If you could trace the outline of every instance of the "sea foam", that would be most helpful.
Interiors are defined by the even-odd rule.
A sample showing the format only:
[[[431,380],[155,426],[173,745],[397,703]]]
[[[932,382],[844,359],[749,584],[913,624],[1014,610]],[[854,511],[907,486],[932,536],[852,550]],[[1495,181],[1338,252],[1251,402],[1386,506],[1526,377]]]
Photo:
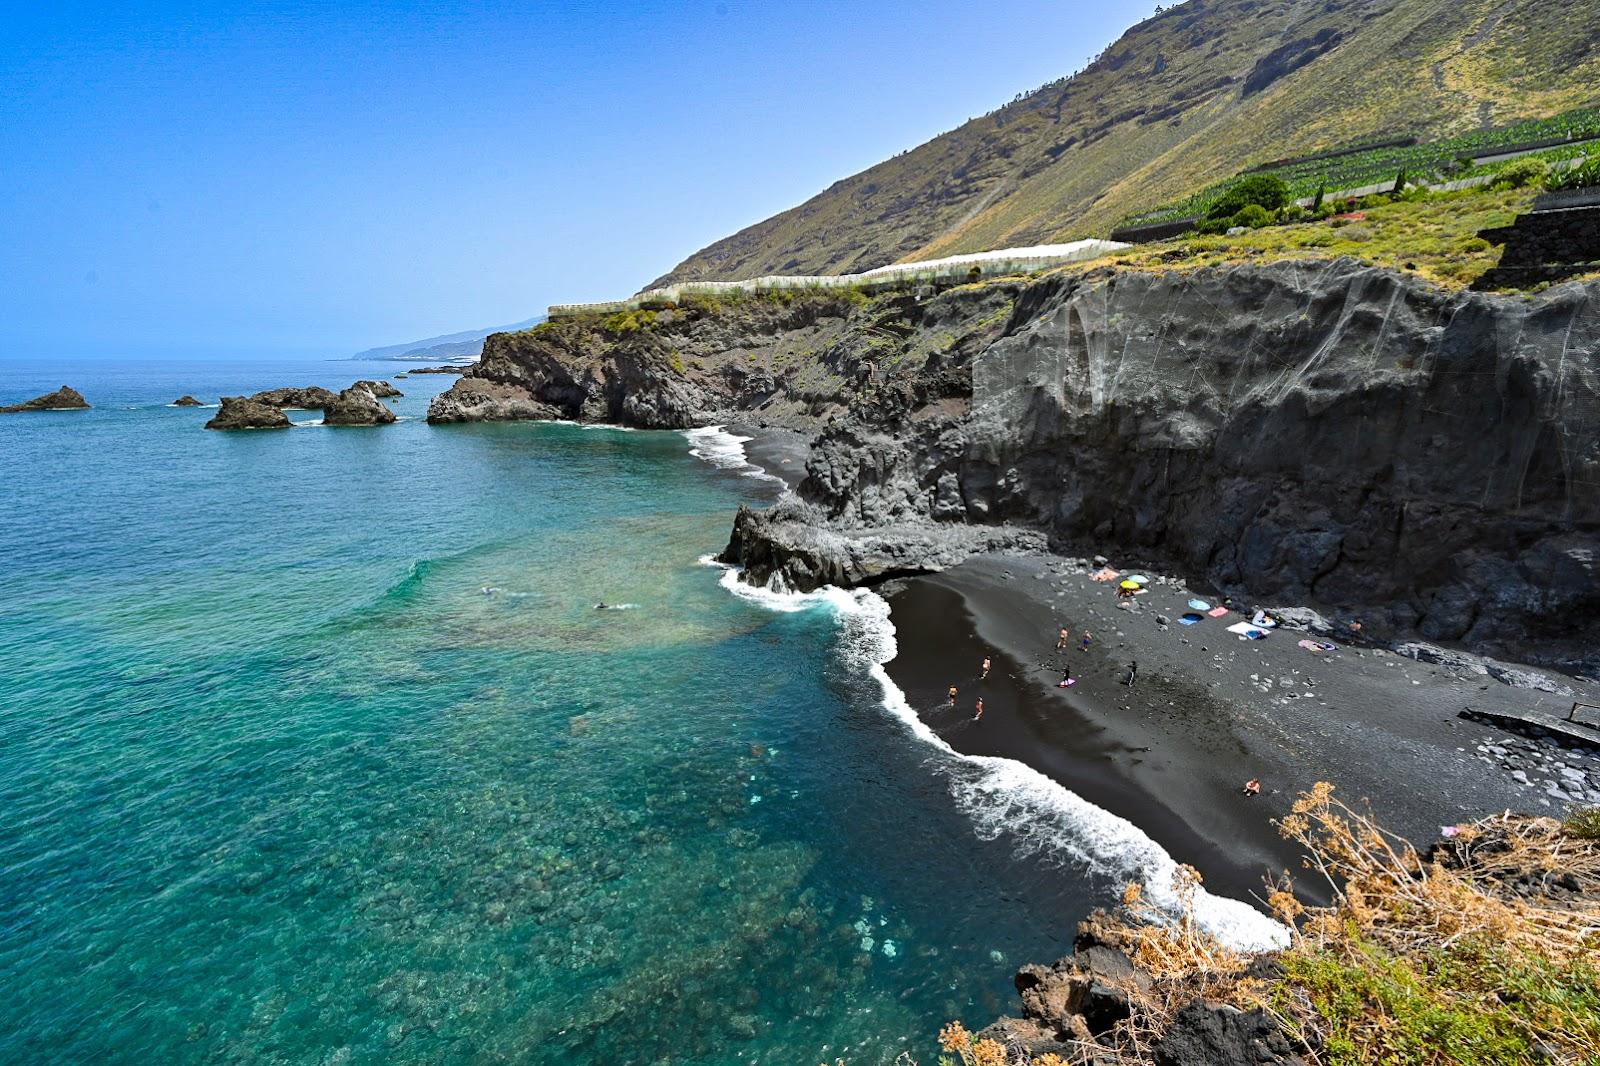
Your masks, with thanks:
[[[1147,899],[1173,914],[1180,904],[1172,884],[1178,865],[1155,841],[1134,824],[1091,803],[1027,765],[1010,759],[960,754],[921,719],[884,668],[898,652],[888,603],[872,591],[827,587],[807,594],[753,586],[739,580],[739,570],[707,556],[699,561],[725,570],[719,583],[736,596],[768,610],[784,612],[825,609],[835,614],[842,631],[841,651],[850,667],[864,671],[880,685],[883,707],[917,739],[938,751],[938,766],[959,806],[971,817],[977,834],[984,839],[1008,838],[1025,853],[1053,863],[1074,862],[1110,879],[1142,881]],[[1267,950],[1288,944],[1288,929],[1244,902],[1211,894],[1201,887],[1193,900],[1197,923],[1222,941],[1242,950]]]
[[[783,479],[771,474],[748,460],[744,445],[752,439],[729,432],[722,426],[710,426],[682,431],[690,443],[690,454],[720,469],[740,472],[746,477],[783,483]]]

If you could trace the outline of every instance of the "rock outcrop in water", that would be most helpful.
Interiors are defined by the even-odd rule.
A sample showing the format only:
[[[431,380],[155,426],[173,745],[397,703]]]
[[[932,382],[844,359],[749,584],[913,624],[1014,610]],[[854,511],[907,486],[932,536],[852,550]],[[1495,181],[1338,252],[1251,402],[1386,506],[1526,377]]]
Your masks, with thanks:
[[[172,406],[179,407],[195,407],[204,406],[202,402],[191,395],[186,394],[173,401]]]
[[[0,413],[18,413],[32,411],[48,411],[89,409],[91,406],[80,393],[68,386],[63,386],[55,391],[17,404],[0,407]]]
[[[223,396],[221,400],[221,408],[215,416],[205,424],[205,429],[212,430],[277,429],[291,427],[292,423],[282,409],[247,397],[237,396],[233,397]]]
[[[364,389],[378,399],[403,397],[404,393],[387,381],[376,381],[363,379],[354,383],[353,387]]]
[[[323,408],[323,423],[330,426],[370,426],[388,424],[396,422],[396,416],[366,386],[367,382],[359,382],[349,388],[343,390]]]
[[[254,402],[279,408],[310,410],[323,409],[337,397],[331,390],[318,386],[307,387],[287,387],[261,391],[249,397]]]
[[[1056,548],[1115,549],[1244,599],[1318,605],[1333,614],[1361,617],[1370,634],[1409,633],[1544,662],[1599,665],[1593,637],[1600,615],[1600,285],[1569,284],[1532,297],[1446,291],[1405,275],[1344,259],[1182,272],[1066,271],[1035,281],[881,296],[854,302],[752,300],[596,321],[571,320],[489,339],[481,366],[434,402],[430,421],[552,416],[665,428],[718,422],[731,417],[821,428],[796,499],[769,512],[741,511],[726,556],[759,583],[777,576],[796,589],[936,568],[996,537],[1036,536]]]

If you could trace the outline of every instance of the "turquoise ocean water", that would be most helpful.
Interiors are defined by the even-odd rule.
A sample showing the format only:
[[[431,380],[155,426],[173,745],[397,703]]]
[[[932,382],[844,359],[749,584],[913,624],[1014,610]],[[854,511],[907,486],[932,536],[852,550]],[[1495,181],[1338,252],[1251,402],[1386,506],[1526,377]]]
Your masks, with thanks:
[[[870,669],[883,656],[881,623],[825,597],[779,612],[730,594],[701,557],[722,547],[737,503],[771,498],[771,483],[696,458],[685,435],[535,424],[428,427],[421,416],[449,377],[407,378],[394,427],[221,434],[201,430],[211,410],[166,407],[172,398],[393,375],[395,364],[0,363],[3,403],[72,383],[94,411],[0,416],[0,561],[0,1062],[569,1063],[885,1063],[905,1049],[930,1062],[933,1033],[951,1017],[976,1026],[1013,1007],[1010,976],[1018,962],[1063,954],[1077,918],[1113,893],[1116,879],[1031,844],[982,778],[915,734]]]

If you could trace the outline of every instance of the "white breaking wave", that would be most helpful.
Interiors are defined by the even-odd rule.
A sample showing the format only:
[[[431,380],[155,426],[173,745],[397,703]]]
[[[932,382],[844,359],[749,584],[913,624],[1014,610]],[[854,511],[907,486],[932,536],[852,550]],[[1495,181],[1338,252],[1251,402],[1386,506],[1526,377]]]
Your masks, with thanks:
[[[939,751],[952,794],[985,840],[1005,836],[1018,842],[1024,854],[1056,862],[1071,860],[1109,878],[1143,882],[1147,899],[1175,914],[1180,901],[1171,886],[1178,867],[1170,855],[1136,825],[1093,804],[1023,763],[998,757],[965,755],[955,750],[918,716],[883,666],[896,655],[895,631],[887,602],[870,591],[828,587],[809,593],[755,587],[739,581],[739,570],[705,555],[700,562],[724,569],[720,584],[734,595],[767,609],[786,613],[821,608],[833,610],[843,630],[842,650],[848,664],[869,674],[881,687],[883,706],[917,738]],[[1288,945],[1288,929],[1243,901],[1213,895],[1201,888],[1195,894],[1195,919],[1204,929],[1239,950],[1265,950]]]
[[[752,438],[740,436],[727,431],[723,426],[710,426],[682,431],[690,443],[690,454],[720,469],[739,471],[746,477],[783,483],[783,479],[769,473],[757,465],[749,462],[744,446]]]

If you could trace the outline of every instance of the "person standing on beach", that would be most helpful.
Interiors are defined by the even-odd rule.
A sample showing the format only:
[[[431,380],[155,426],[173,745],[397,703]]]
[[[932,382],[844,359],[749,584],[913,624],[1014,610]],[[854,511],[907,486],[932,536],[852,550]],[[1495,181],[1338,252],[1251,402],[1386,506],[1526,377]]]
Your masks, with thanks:
[[[986,655],[982,662],[981,671],[981,679],[986,679],[991,669],[991,658]]]
[[[1083,634],[1081,644],[1082,651],[1087,651],[1089,648],[1093,639],[1090,631],[1086,629]]]
[[[1069,631],[1065,626],[1059,629],[1058,642],[1056,646],[1057,650],[1064,650],[1069,646],[1070,640],[1070,635]]]
[[[948,699],[951,706],[955,706],[957,698],[958,692],[956,685],[949,686],[948,695]]]
[[[1136,661],[1131,661],[1127,669],[1127,673],[1125,683],[1128,687],[1133,687],[1135,683],[1138,666]]]
[[[1072,680],[1071,676],[1070,665],[1064,665],[1062,677],[1057,687],[1066,687],[1070,685]]]
[[[984,706],[982,697],[980,696],[976,701],[974,718],[972,719],[975,721],[981,719],[984,711]]]

